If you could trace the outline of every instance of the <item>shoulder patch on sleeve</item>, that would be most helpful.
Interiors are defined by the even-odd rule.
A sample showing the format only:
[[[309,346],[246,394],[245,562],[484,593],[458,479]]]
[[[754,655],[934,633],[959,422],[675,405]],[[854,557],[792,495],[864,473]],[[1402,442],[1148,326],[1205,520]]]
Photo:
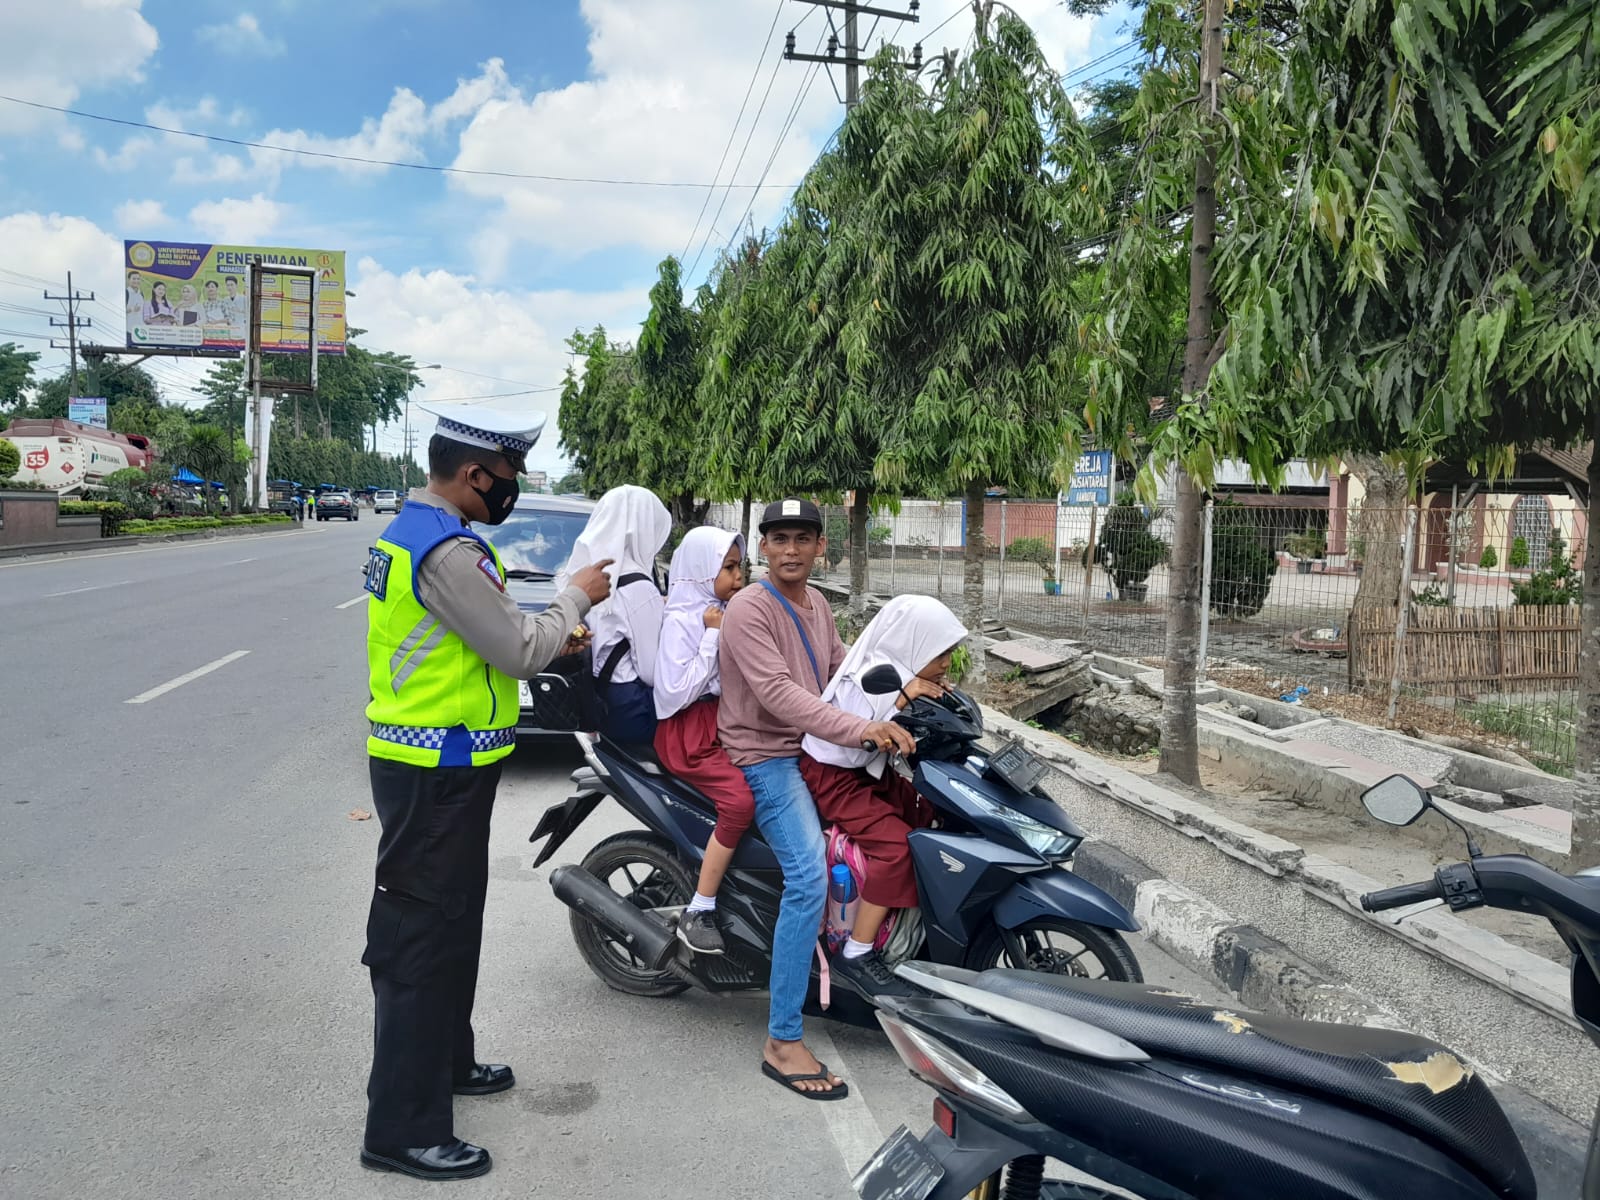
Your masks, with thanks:
[[[488,555],[481,555],[476,566],[503,592],[505,588],[498,569],[492,557]]]

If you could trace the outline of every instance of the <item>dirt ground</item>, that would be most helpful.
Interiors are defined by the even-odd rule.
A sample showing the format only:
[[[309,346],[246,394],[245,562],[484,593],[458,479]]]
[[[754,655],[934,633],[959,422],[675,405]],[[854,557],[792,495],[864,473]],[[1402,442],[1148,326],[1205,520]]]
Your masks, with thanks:
[[[1286,839],[1307,850],[1358,870],[1386,886],[1426,879],[1441,863],[1457,861],[1466,854],[1436,857],[1402,832],[1369,820],[1339,815],[1289,799],[1267,787],[1243,783],[1228,774],[1219,764],[1202,761],[1202,781],[1208,794],[1201,799],[1225,816],[1256,829]],[[1464,915],[1463,919],[1531,952],[1560,963],[1567,962],[1568,951],[1546,921],[1531,916],[1490,909],[1480,909]],[[1113,759],[1126,769],[1146,776],[1156,774],[1157,759],[1153,756]]]

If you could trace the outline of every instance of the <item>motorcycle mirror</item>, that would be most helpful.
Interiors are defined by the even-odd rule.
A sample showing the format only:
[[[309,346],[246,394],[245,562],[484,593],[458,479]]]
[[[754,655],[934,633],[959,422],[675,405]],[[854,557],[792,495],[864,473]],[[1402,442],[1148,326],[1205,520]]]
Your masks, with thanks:
[[[874,695],[889,695],[900,691],[902,684],[898,670],[890,664],[884,663],[869,669],[859,680],[861,688],[867,693]]]
[[[1394,774],[1363,792],[1361,799],[1366,810],[1377,820],[1398,827],[1410,826],[1431,806],[1429,796],[1412,780],[1403,774]]]

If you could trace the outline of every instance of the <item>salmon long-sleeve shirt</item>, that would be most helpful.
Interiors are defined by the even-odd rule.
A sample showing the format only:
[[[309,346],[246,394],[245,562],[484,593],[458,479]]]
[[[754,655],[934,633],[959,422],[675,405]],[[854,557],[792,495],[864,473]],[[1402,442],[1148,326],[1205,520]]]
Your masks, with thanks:
[[[868,721],[822,702],[823,687],[843,663],[846,651],[824,594],[808,587],[805,605],[794,604],[817,660],[815,672],[795,624],[774,595],[757,583],[740,591],[730,602],[724,616],[718,652],[722,691],[719,714],[719,740],[736,766],[748,766],[771,759],[799,756],[801,737],[806,733],[839,745],[860,746]]]

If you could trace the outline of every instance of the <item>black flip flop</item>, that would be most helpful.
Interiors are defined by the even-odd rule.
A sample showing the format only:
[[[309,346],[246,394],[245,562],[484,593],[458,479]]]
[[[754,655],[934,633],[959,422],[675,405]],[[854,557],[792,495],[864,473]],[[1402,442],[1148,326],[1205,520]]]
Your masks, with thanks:
[[[848,1083],[841,1081],[826,1091],[816,1091],[804,1089],[794,1086],[798,1082],[817,1081],[828,1082],[829,1072],[827,1066],[819,1061],[820,1070],[816,1073],[784,1075],[763,1059],[761,1066],[762,1074],[778,1083],[788,1091],[808,1099],[820,1101],[829,1101],[842,1099],[849,1095]]]

